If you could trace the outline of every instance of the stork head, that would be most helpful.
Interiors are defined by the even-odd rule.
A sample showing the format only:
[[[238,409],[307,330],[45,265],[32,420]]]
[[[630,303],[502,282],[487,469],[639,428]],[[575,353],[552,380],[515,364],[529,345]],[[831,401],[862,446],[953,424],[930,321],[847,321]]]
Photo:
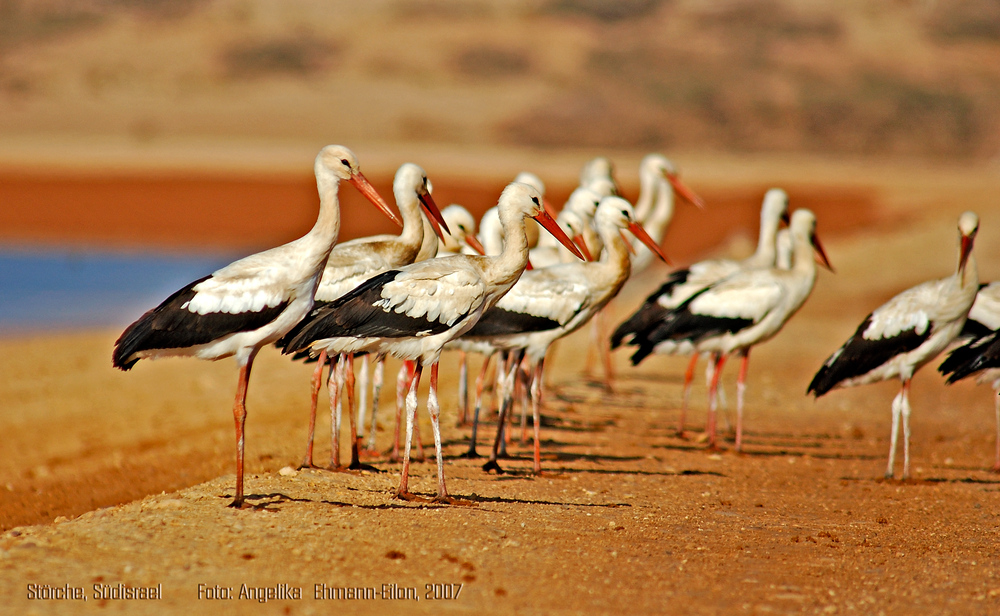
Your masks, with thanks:
[[[585,230],[586,224],[578,214],[568,209],[563,209],[557,218],[557,222],[580,250],[586,261],[593,261],[593,257],[590,252],[587,246],[583,235]]]
[[[500,217],[502,221],[511,213],[516,212],[525,217],[533,218],[578,258],[583,259],[583,256],[570,239],[546,210],[543,205],[542,195],[534,188],[526,184],[513,182],[506,187],[501,195],[498,205]]]
[[[328,145],[321,150],[315,161],[315,171],[318,178],[331,173],[338,181],[343,180],[348,181],[393,221],[402,227],[402,222],[362,173],[356,155],[349,149],[340,145]]]
[[[579,187],[571,193],[563,209],[570,211],[578,215],[582,220],[586,224],[593,219],[602,196],[600,193],[589,188]]]
[[[595,224],[600,228],[610,228],[620,230],[628,230],[664,262],[669,263],[667,258],[656,243],[636,220],[632,205],[627,201],[619,197],[610,196],[602,198],[595,215]],[[627,246],[631,247],[630,243],[626,242]]]
[[[444,239],[444,234],[449,232],[447,223],[438,207],[431,196],[432,186],[424,170],[418,165],[411,163],[405,163],[398,168],[394,179],[393,190],[396,201],[401,210],[407,206],[403,204],[413,203],[414,196],[426,213],[435,231],[440,238]]]
[[[790,226],[789,208],[789,201],[787,193],[783,189],[777,188],[771,188],[764,195],[761,212],[761,220],[762,226],[772,224],[776,224],[780,221]]]
[[[602,196],[613,195],[617,195],[619,191],[616,183],[614,179],[614,166],[612,162],[609,158],[602,156],[598,156],[585,163],[580,174],[580,186],[594,188],[594,184],[600,181],[602,186],[606,187],[607,192],[601,192]]]
[[[958,227],[960,234],[960,250],[958,268],[959,275],[964,283],[964,276],[966,265],[971,254],[973,247],[975,238],[978,232],[979,222],[978,215],[970,211],[966,211],[960,216]]]
[[[795,210],[791,217],[789,228],[793,237],[793,241],[797,243],[800,238],[812,246],[821,264],[833,273],[834,269],[830,263],[823,247],[816,232],[816,219],[815,215],[811,210],[800,208]],[[795,248],[795,254],[797,258],[800,253]]]
[[[476,226],[475,218],[467,209],[457,204],[452,204],[442,210],[442,215],[447,223],[449,230],[449,236],[443,239],[446,246],[454,252],[458,252],[460,245],[464,244],[475,250],[478,254],[485,255],[485,250],[475,234]]]
[[[662,177],[668,181],[675,192],[690,203],[701,209],[705,207],[704,200],[696,194],[685,184],[680,180],[678,170],[670,160],[659,154],[650,154],[642,159],[640,166],[640,173]]]

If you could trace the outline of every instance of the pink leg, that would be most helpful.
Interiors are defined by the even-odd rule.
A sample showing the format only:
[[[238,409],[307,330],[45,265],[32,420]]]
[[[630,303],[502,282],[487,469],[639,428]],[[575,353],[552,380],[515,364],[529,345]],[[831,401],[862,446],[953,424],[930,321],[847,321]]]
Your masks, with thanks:
[[[316,367],[313,374],[311,384],[312,388],[307,447],[307,451],[304,460],[299,468],[315,468],[313,456],[316,416],[318,404],[318,397],[322,382],[322,374],[327,362],[327,356],[326,351],[322,351],[319,356]]]
[[[345,371],[346,373],[346,410],[349,417],[351,452],[351,461],[348,468],[353,469],[361,468],[360,457],[358,432],[354,404],[355,383],[354,370],[354,354],[347,354]]]
[[[469,458],[476,458],[480,456],[476,450],[479,417],[482,406],[483,392],[488,370],[493,354],[487,354],[484,359],[481,370],[476,381],[476,391],[469,448],[462,457]]]
[[[245,442],[246,398],[249,378],[253,360],[258,350],[254,349],[251,353],[245,366],[240,366],[236,393],[233,410],[237,446],[236,467],[236,484],[234,500],[229,506],[236,508],[242,508],[244,503],[243,485],[244,481],[244,464]]]
[[[995,462],[992,468],[992,472],[1000,472],[1000,393],[994,390],[995,406],[996,432],[996,441]]]
[[[419,385],[420,376],[422,371],[422,365],[417,363],[411,380],[406,398],[406,426],[406,440],[403,455],[403,463],[400,486],[396,494],[397,498],[408,500],[412,500],[413,496],[408,489],[408,481],[410,462],[410,451],[412,443],[413,427],[417,409],[417,392]]]
[[[429,415],[431,419],[434,438],[438,477],[438,492],[435,500],[448,502],[449,498],[445,482],[444,474],[442,444],[439,423],[440,409],[437,392],[438,378],[438,361],[431,365],[431,376],[427,407]]]
[[[371,426],[366,447],[366,451],[370,454],[376,453],[376,437],[377,415],[380,399],[381,390],[383,385],[385,356],[380,355],[375,362],[372,384]]]
[[[396,419],[394,431],[393,447],[389,459],[394,462],[400,461],[400,446],[402,415],[405,404],[405,399],[409,384],[411,380],[411,374],[409,370],[409,362],[404,361],[397,374],[396,407]]]
[[[539,409],[542,386],[542,381],[544,360],[544,356],[538,362],[534,368],[531,386],[531,394],[533,421],[534,437],[534,474],[541,475],[540,450],[540,411]]]
[[[685,430],[686,414],[689,403],[691,386],[693,380],[694,370],[696,366],[698,357],[698,353],[693,353],[691,359],[685,372],[685,377],[681,411],[677,431],[677,436],[681,438],[686,438]]]
[[[746,375],[747,375],[750,349],[748,348],[740,351],[741,359],[741,363],[738,375],[737,388],[737,421],[735,447],[736,451],[741,451],[742,444],[744,399]]]
[[[330,470],[340,469],[340,453],[339,438],[341,414],[340,395],[343,382],[343,368],[344,364],[343,357],[339,355],[330,361],[332,362],[328,384],[331,409],[331,449]]]
[[[713,450],[717,448],[716,430],[717,428],[717,398],[718,384],[721,374],[723,366],[726,360],[727,356],[722,354],[715,354],[712,360],[714,363],[714,372],[709,393],[709,407],[708,420],[706,429],[708,436],[708,447]]]
[[[460,350],[459,355],[459,373],[458,396],[458,417],[459,415],[458,426],[466,426],[468,422],[468,372],[466,352]]]

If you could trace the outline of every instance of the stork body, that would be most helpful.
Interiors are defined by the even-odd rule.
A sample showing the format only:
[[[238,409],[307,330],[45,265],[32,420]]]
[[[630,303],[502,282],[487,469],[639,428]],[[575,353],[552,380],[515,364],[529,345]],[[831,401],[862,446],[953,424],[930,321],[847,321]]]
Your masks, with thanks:
[[[412,263],[422,250],[433,255],[437,248],[436,226],[428,221],[445,222],[431,196],[425,171],[417,165],[407,162],[398,169],[394,179],[393,189],[396,202],[403,220],[401,233],[397,235],[383,235],[353,240],[339,244],[331,251],[316,290],[313,312],[340,297],[377,273]],[[331,388],[331,455],[330,468],[340,468],[339,444],[340,408],[339,392],[346,393],[352,436],[352,458],[349,467],[356,468],[360,465],[356,424],[353,411],[353,371],[348,372],[345,368],[338,372],[331,368],[330,379],[346,377],[347,385],[342,379]],[[318,394],[327,355],[321,354],[312,379],[312,391],[307,450],[303,466],[312,467],[314,434]],[[306,316],[287,336],[291,337],[308,324],[310,317]],[[346,357],[329,356],[332,363],[338,361],[347,362]],[[421,213],[421,208],[426,209],[428,220]],[[367,382],[363,382],[362,389],[367,390]],[[430,229],[425,234],[425,225]]]
[[[963,343],[953,350],[938,369],[943,374],[947,376],[947,383],[951,384],[966,378],[975,377],[977,384],[989,383],[993,390],[996,427],[995,456],[993,471],[1000,472],[1000,282],[992,282],[980,288],[959,337]]]
[[[776,268],[758,268],[734,274],[699,292],[665,315],[656,326],[637,334],[633,342],[638,348],[631,358],[634,366],[663,344],[686,348],[695,353],[710,353],[716,357],[712,382],[709,391],[708,445],[714,448],[716,444],[715,398],[722,367],[727,357],[734,353],[741,357],[741,367],[738,379],[736,449],[742,449],[743,402],[750,350],[778,333],[790,317],[795,314],[811,293],[816,278],[816,267],[812,257],[815,248],[826,263],[826,258],[815,236],[816,218],[810,210],[799,209],[792,217],[791,228],[793,243],[792,267],[787,270]]]
[[[896,378],[902,382],[902,389],[892,402],[892,419],[891,440],[886,477],[892,478],[900,419],[904,430],[904,452],[903,479],[909,478],[909,389],[914,373],[948,347],[961,332],[978,291],[978,275],[975,260],[971,252],[978,226],[978,218],[973,212],[966,212],[959,219],[960,245],[957,272],[949,277],[924,283],[900,293],[867,316],[847,342],[824,363],[808,387],[808,392],[820,397],[834,388],[854,386]]]
[[[312,308],[317,284],[339,232],[340,220],[338,189],[341,180],[348,180],[392,219],[396,217],[360,171],[356,156],[343,146],[326,146],[317,157],[314,166],[320,198],[320,212],[316,223],[309,233],[295,241],[239,260],[181,289],[127,328],[115,344],[113,365],[127,371],[140,359],[170,356],[189,356],[211,360],[234,356],[240,371],[233,411],[237,442],[236,487],[232,506],[243,507],[243,464],[246,390],[254,358],[261,348],[276,341],[295,326]]]
[[[310,323],[288,342],[286,353],[308,349],[313,353],[369,352],[390,354],[400,359],[418,362],[407,397],[407,441],[398,496],[408,498],[409,449],[416,406],[416,393],[423,367],[431,366],[431,391],[428,397],[428,408],[434,430],[438,467],[438,499],[448,499],[443,470],[437,395],[437,364],[444,345],[470,328],[517,280],[527,264],[527,240],[524,228],[524,217],[533,216],[571,245],[542,207],[540,193],[526,184],[512,183],[503,191],[498,206],[499,217],[504,229],[505,244],[501,254],[493,257],[457,255],[420,262],[377,275],[314,314]]]
[[[744,260],[716,259],[701,261],[686,268],[672,272],[661,286],[649,296],[633,315],[618,327],[611,337],[611,348],[615,349],[624,344],[634,345],[633,338],[637,336],[641,338],[649,331],[659,326],[671,311],[677,308],[696,294],[726,278],[742,271],[774,267],[776,255],[776,237],[779,225],[783,219],[787,219],[788,205],[788,196],[782,189],[771,189],[765,194],[761,208],[758,244],[754,254]],[[686,414],[695,367],[699,354],[695,353],[692,345],[684,340],[667,339],[660,342],[653,351],[658,354],[693,354],[685,375],[681,412],[678,424],[678,434],[684,436]],[[709,359],[707,370],[709,385],[714,378],[714,370],[718,357]]]
[[[572,333],[587,323],[620,291],[630,274],[631,256],[621,231],[628,229],[653,250],[659,253],[659,248],[637,223],[631,205],[620,197],[604,197],[596,211],[595,223],[606,248],[600,261],[560,264],[524,273],[518,282],[456,343],[483,346],[488,349],[504,351],[523,350],[533,380],[530,386],[535,435],[534,470],[540,473],[539,420],[539,403],[545,354],[555,341]],[[502,419],[511,405],[512,391],[508,383],[501,409]],[[496,468],[497,446],[487,467]]]

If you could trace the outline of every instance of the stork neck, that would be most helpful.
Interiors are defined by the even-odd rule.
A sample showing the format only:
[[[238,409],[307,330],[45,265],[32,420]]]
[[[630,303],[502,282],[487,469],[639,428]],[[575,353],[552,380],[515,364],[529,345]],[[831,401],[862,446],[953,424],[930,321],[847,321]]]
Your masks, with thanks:
[[[766,209],[762,213],[761,218],[757,249],[750,259],[753,265],[759,267],[773,267],[776,259],[776,239],[778,226],[780,218],[773,216]],[[806,241],[807,249],[811,251],[811,245],[807,237]],[[798,260],[798,253],[796,247],[796,260]]]
[[[528,258],[528,246],[525,228],[526,219],[520,212],[498,211],[503,237],[503,247],[501,252],[491,259],[491,276],[502,285],[508,283],[513,284],[520,276],[526,266]]]
[[[316,177],[320,203],[320,210],[315,224],[308,234],[318,242],[328,245],[327,252],[337,243],[340,227],[340,208],[338,195],[340,180],[327,170],[317,164]]]
[[[959,284],[962,289],[975,289],[978,293],[979,280],[976,260],[974,254],[970,253],[967,259],[964,269],[957,272],[961,277]]]
[[[657,186],[656,204],[648,219],[636,218],[643,222],[643,226],[652,239],[658,244],[662,241],[667,227],[671,221],[674,214],[675,201],[673,187],[666,179],[658,179]]]
[[[662,185],[654,175],[643,168],[640,173],[640,191],[634,209],[635,217],[640,223],[645,222],[647,218],[653,210],[654,199],[659,198],[659,192],[662,191]]]
[[[423,217],[420,211],[420,205],[417,196],[413,193],[405,196],[401,201],[397,195],[397,205],[400,211],[403,223],[402,230],[399,237],[399,241],[408,247],[418,250],[422,245],[424,234],[424,228]]]
[[[428,218],[421,213],[420,217],[421,221],[422,233],[419,249],[415,261],[420,261],[430,259],[435,257],[440,249],[439,239],[436,234]]]

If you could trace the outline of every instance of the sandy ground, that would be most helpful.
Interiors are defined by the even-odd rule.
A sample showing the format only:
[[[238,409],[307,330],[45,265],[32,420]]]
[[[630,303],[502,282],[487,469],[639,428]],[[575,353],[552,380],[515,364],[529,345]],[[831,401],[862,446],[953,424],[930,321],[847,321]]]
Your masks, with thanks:
[[[785,178],[797,178],[803,200],[814,199],[836,274],[821,272],[813,296],[779,336],[753,352],[747,397],[747,452],[707,452],[701,442],[674,436],[684,358],[653,358],[634,369],[618,354],[615,392],[608,394],[582,375],[588,336],[577,333],[554,352],[542,439],[544,475],[530,476],[530,448],[513,441],[505,475],[485,475],[477,461],[458,459],[467,430],[454,427],[455,356],[445,355],[441,371],[449,490],[472,503],[468,506],[405,504],[392,499],[400,467],[379,458],[372,473],[293,472],[303,453],[310,367],[290,363],[271,350],[261,353],[251,382],[247,444],[249,509],[231,510],[233,439],[229,412],[236,374],[231,363],[178,360],[142,362],[127,375],[111,369],[109,357],[117,331],[48,334],[0,340],[1,449],[0,454],[0,613],[75,613],[99,609],[131,613],[368,613],[400,608],[408,612],[603,613],[626,608],[637,613],[996,613],[1000,610],[999,477],[991,472],[994,430],[991,392],[968,382],[947,388],[929,368],[913,383],[913,480],[884,481],[890,402],[898,386],[891,383],[832,393],[817,402],[803,395],[810,376],[870,310],[906,286],[953,271],[958,213],[977,209],[983,220],[976,251],[983,280],[994,278],[1000,245],[999,175],[994,167],[939,169],[928,166],[805,163],[795,166],[693,167],[697,182],[726,194],[749,194]],[[635,307],[667,270],[660,267],[634,279],[612,306],[615,324]],[[157,587],[158,600],[101,599],[95,587]],[[415,465],[415,491],[434,493],[434,465]],[[699,381],[692,397],[694,428],[703,425],[705,390]],[[384,450],[391,440],[390,396],[385,395],[379,441]],[[371,588],[377,593],[362,599],[337,599],[337,588]],[[746,251],[747,239],[723,234],[721,251]],[[696,235],[698,219],[682,214],[678,235]],[[31,598],[76,591],[87,600]],[[276,596],[264,604],[255,597],[262,587]],[[329,455],[328,438],[319,439],[318,457]],[[816,198],[839,194],[843,208]],[[686,260],[698,251],[694,244],[680,253]],[[725,384],[734,399],[732,367]]]

